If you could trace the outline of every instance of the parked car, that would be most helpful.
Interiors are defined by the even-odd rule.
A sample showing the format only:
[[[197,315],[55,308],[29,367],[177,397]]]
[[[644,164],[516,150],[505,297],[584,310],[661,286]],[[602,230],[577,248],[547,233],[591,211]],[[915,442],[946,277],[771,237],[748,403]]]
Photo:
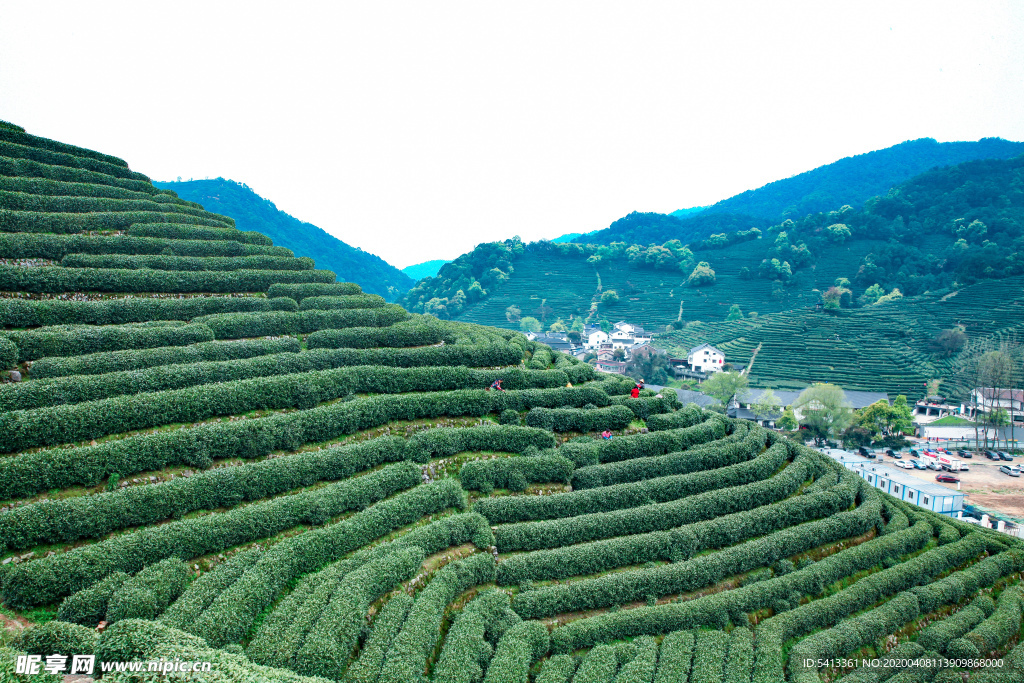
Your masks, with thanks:
[[[1003,459],[994,451],[990,450],[985,450],[984,452],[987,458],[991,460],[999,460]]]
[[[901,453],[897,451],[891,451],[891,457],[898,460],[903,458],[901,457],[903,457]]]
[[[1001,465],[998,470],[1002,473],[1012,477],[1020,477],[1020,470],[1015,466]]]
[[[912,469],[916,467],[917,462],[908,460],[906,461],[902,460],[895,463],[896,466],[905,469]]]
[[[957,450],[957,456],[961,458],[971,459],[973,456],[970,451],[962,450]]]
[[[924,470],[925,469],[929,469],[927,465],[919,460],[913,460],[909,461],[914,469]]]
[[[941,473],[935,476],[936,481],[947,483],[960,483],[960,479],[950,474]]]
[[[1013,456],[1012,456],[1006,452],[1002,451],[998,451],[997,453],[1002,460],[1007,461],[1013,461]]]
[[[927,465],[927,468],[933,470],[939,470],[943,468],[938,464],[938,463],[934,461],[930,461]]]
[[[909,452],[910,456],[916,458],[920,457],[920,453],[918,450],[914,449],[910,449]]]
[[[896,456],[896,452],[892,449],[885,449],[885,454],[889,456],[894,457]]]
[[[869,450],[865,447],[861,446],[862,447],[859,447],[857,452],[861,455],[865,457],[871,457],[871,454]]]

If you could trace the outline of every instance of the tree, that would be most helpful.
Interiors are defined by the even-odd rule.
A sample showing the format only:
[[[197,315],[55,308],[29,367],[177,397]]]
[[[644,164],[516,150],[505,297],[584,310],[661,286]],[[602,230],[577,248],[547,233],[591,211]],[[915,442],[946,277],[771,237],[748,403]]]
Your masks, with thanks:
[[[520,330],[526,332],[531,332],[535,334],[539,333],[541,329],[541,322],[535,318],[527,315],[520,320]]]
[[[630,377],[637,380],[643,379],[653,384],[664,385],[668,380],[668,354],[648,345],[634,351],[630,360],[626,363],[625,374]]]
[[[943,357],[949,357],[962,350],[968,339],[960,327],[953,329],[944,329],[931,341],[930,348]]]
[[[576,332],[583,333],[585,330],[585,324],[582,317],[577,315],[573,321],[570,330]]]
[[[701,261],[693,270],[687,280],[687,284],[691,286],[699,286],[705,284],[712,284],[716,281],[715,271],[711,269],[709,263]]]
[[[730,308],[725,320],[730,321],[739,320],[743,318],[743,314],[741,309],[738,304],[733,304]]]
[[[982,391],[982,400],[985,416],[985,422],[992,427],[1004,426],[994,421],[1002,418],[997,412],[1001,389],[1012,387],[1016,372],[1015,364],[1010,354],[1002,350],[993,350],[982,354],[976,361],[976,374],[978,381],[978,388],[989,391]],[[985,443],[987,448],[988,433],[986,429],[985,436]]]
[[[885,400],[881,400],[864,408],[859,413],[857,421],[860,426],[866,429],[873,435],[879,435],[888,436],[893,434],[899,419],[897,411]]]
[[[505,312],[507,320],[511,323],[518,323],[521,319],[521,309],[517,306],[513,304],[507,307]]]
[[[734,395],[741,402],[748,392],[749,379],[736,371],[731,372],[719,372],[715,373],[700,385],[701,392],[719,400],[723,405],[727,405]]]
[[[613,305],[619,302],[619,296],[615,290],[607,290],[602,294],[601,298],[601,302],[606,305]]]
[[[912,411],[908,403],[906,395],[898,395],[894,401],[892,407],[896,417],[895,423],[893,429],[893,434],[903,434],[912,433],[914,429]]]
[[[611,323],[606,319],[602,319],[599,323],[601,330],[607,334],[611,333],[613,327]]]
[[[625,357],[625,352],[623,348],[618,348],[613,350],[613,360],[618,361],[623,361]]]
[[[843,431],[852,422],[852,409],[842,389],[837,385],[826,383],[816,383],[801,392],[794,404],[794,408],[802,413],[801,424],[806,426],[818,443]]]
[[[566,332],[567,329],[562,318],[558,318],[555,322],[550,325],[549,330],[551,332]]]
[[[898,288],[894,288],[894,289],[884,296],[880,297],[875,303],[877,304],[881,304],[904,298],[901,292]]]
[[[776,421],[777,426],[782,429],[789,431],[795,430],[798,426],[798,422],[795,416],[792,406],[787,406],[783,412],[782,416]]]
[[[864,300],[867,305],[871,305],[877,302],[884,294],[884,289],[876,283],[867,288],[864,293]]]
[[[851,231],[847,225],[840,223],[836,223],[825,228],[827,238],[831,242],[842,243],[851,236]]]
[[[766,389],[751,406],[751,410],[759,420],[773,420],[778,419],[781,413],[781,402],[775,395],[772,389]]]

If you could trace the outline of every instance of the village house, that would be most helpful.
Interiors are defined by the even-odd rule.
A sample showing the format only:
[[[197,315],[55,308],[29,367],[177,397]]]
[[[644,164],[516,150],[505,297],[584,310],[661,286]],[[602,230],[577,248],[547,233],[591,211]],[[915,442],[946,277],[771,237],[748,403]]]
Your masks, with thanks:
[[[1008,415],[1012,415],[1014,422],[1024,422],[1024,390],[1018,389],[985,388],[976,388],[971,392],[970,401],[965,410],[967,416],[973,419],[980,413],[987,413],[993,410],[1000,409],[1007,411]]]
[[[705,373],[712,372],[717,372],[721,370],[724,363],[724,353],[709,344],[705,343],[691,349],[688,354],[687,359],[688,364],[692,370]]]

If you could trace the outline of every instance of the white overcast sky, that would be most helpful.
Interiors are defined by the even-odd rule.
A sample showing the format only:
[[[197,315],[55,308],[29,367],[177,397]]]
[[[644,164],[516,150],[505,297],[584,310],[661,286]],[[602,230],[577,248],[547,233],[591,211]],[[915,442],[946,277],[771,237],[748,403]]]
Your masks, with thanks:
[[[666,212],[713,202],[832,161],[916,138],[971,140],[992,136],[1024,141],[1024,2],[578,2],[216,2],[47,2],[43,0],[0,0],[0,118],[20,124],[32,133],[114,154],[156,180],[226,177],[245,183],[282,209],[400,267],[435,258],[453,258],[481,242],[518,235],[528,240],[599,229],[633,210]]]

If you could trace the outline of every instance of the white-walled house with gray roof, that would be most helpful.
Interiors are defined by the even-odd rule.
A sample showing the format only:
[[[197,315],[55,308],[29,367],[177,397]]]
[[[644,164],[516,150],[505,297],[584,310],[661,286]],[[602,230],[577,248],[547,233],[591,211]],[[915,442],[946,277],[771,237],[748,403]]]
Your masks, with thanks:
[[[692,370],[699,372],[717,372],[721,371],[724,364],[724,353],[709,344],[706,343],[692,348],[687,355],[687,361]]]

